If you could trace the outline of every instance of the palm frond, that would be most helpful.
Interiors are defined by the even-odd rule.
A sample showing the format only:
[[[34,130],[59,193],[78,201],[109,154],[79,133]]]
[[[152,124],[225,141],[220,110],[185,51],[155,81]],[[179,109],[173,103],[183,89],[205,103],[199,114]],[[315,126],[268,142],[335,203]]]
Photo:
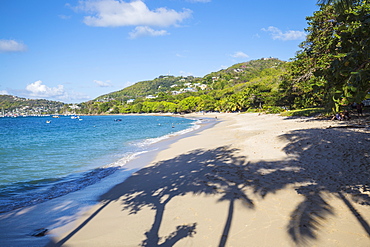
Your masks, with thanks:
[[[288,231],[294,241],[298,244],[307,244],[308,241],[317,238],[317,233],[321,227],[321,223],[325,220],[328,215],[334,215],[333,209],[323,198],[320,192],[313,192],[313,191],[305,195],[305,201],[301,202],[291,215],[290,222],[288,226]]]

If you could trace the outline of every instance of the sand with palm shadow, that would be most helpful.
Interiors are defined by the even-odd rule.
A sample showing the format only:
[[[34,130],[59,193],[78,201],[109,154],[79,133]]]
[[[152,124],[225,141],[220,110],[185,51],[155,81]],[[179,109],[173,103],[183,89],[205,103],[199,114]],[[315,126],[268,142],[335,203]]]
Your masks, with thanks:
[[[148,165],[101,196],[99,204],[93,207],[74,222],[65,227],[54,229],[50,232],[51,241],[50,246],[62,245],[67,246],[333,246],[370,246],[370,153],[370,132],[368,128],[326,128],[334,122],[300,118],[289,119],[275,115],[241,114],[211,114],[201,115],[193,114],[197,117],[217,117],[218,123],[214,126],[178,140],[160,152],[149,162],[139,158],[134,162],[148,162]]]

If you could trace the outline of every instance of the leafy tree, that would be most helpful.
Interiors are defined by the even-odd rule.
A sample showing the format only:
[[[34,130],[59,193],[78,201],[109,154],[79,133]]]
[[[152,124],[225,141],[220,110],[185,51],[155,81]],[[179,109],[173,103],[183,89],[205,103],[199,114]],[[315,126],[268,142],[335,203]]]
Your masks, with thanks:
[[[177,111],[180,112],[193,112],[202,110],[201,104],[202,102],[202,98],[198,97],[191,96],[184,99],[179,102]]]
[[[138,103],[133,105],[130,109],[131,113],[141,113],[142,111],[143,104],[140,102]]]
[[[111,103],[107,102],[103,102],[105,103],[101,103],[99,106],[99,112],[97,113],[101,114],[99,113],[104,113],[108,111],[110,109],[111,105]]]
[[[294,108],[311,107],[321,105],[329,101],[330,97],[328,93],[331,89],[327,86],[326,82],[322,76],[318,75],[318,72],[329,67],[334,55],[331,53],[336,50],[336,45],[332,39],[335,23],[334,25],[335,14],[332,6],[322,6],[320,10],[315,12],[313,16],[306,18],[309,26],[306,30],[308,33],[306,40],[300,44],[301,49],[297,54],[295,58],[288,66],[287,73],[283,75],[283,79],[280,85],[280,90],[282,94],[282,98],[289,107]]]
[[[331,5],[322,5],[319,11],[316,11],[312,17],[307,17],[309,27],[305,30],[308,32],[307,39],[301,45],[302,50],[297,55],[290,65],[290,71],[285,75],[280,88],[284,96],[283,98],[293,107],[305,107],[316,106],[326,104],[335,111],[339,111],[340,105],[355,101],[360,102],[370,90],[369,86],[370,74],[369,69],[370,25],[370,17],[369,4],[364,2],[354,1],[350,8],[339,12]]]
[[[200,96],[202,103],[202,109],[199,110],[208,111],[214,111],[215,107],[215,103],[216,101],[211,95],[207,94],[203,95]]]
[[[119,107],[118,106],[114,106],[113,110],[109,113],[113,114],[117,114],[120,113]]]
[[[339,12],[343,12],[347,10],[351,10],[353,6],[357,6],[363,3],[369,3],[369,1],[367,0],[319,0],[318,3],[324,5],[333,5]]]
[[[335,56],[328,69],[324,70],[322,74],[335,90],[333,97],[337,110],[340,103],[360,102],[364,99],[366,95],[370,90],[370,17],[370,3],[354,4],[351,9],[339,14],[336,20],[336,25],[334,29],[333,38],[336,44]]]

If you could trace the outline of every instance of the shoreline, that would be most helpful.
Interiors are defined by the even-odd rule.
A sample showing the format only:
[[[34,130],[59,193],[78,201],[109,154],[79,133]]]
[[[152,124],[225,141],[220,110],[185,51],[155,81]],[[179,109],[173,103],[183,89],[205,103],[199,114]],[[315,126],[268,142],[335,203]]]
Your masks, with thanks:
[[[112,174],[98,182],[76,191],[35,204],[14,209],[0,214],[0,239],[3,246],[39,246],[43,246],[49,242],[47,236],[49,232],[55,229],[69,229],[71,224],[90,208],[98,203],[98,197],[107,191],[113,186],[121,182],[128,177],[134,172],[144,167],[154,157],[156,153],[170,145],[173,142],[186,136],[192,135],[205,128],[210,128],[214,124],[211,120],[199,123],[196,123],[190,128],[167,135],[165,138],[153,139],[147,147],[145,152],[137,153],[134,158],[129,160],[124,166],[120,168]],[[46,237],[36,237],[30,235],[39,233],[45,231]],[[196,120],[198,118],[191,118]],[[196,125],[200,127],[193,127]]]
[[[368,143],[369,129],[327,129],[333,122],[302,118],[288,118],[274,115],[212,113],[203,115],[191,114],[185,117],[218,118],[217,124],[191,132],[170,141],[154,152],[132,162],[135,173],[124,179],[117,177],[118,182],[111,189],[100,196],[99,203],[85,208],[71,218],[63,216],[49,219],[54,222],[70,222],[62,227],[55,227],[42,239],[42,243],[50,240],[48,246],[139,246],[155,246],[159,245],[176,246],[244,246],[247,241],[253,246],[289,246],[306,245],[329,246],[368,246],[370,233],[369,196],[369,158]],[[54,209],[67,209],[77,211],[70,203],[55,202]],[[17,220],[29,212],[20,212],[8,217],[7,221],[16,224]],[[2,227],[6,236],[12,233],[8,228]],[[19,235],[23,232],[12,232]]]
[[[0,213],[1,214],[17,209],[30,206],[80,190],[111,174],[122,167],[128,162],[142,153],[150,149],[151,144],[159,142],[166,139],[192,131],[200,127],[193,119],[191,124],[187,123],[186,129],[182,126],[183,122],[191,122],[181,118],[177,118],[168,121],[172,123],[172,130],[169,122],[167,125],[168,134],[162,133],[162,137],[156,134],[152,135],[143,136],[137,140],[132,140],[122,145],[122,138],[119,139],[118,148],[109,158],[108,152],[101,151],[99,156],[95,155],[95,158],[90,159],[89,166],[83,167],[77,172],[67,173],[57,177],[55,183],[43,184],[41,189],[34,189],[30,191],[19,189],[17,187],[18,182],[27,184],[22,187],[30,186],[38,187],[37,180],[54,180],[54,173],[50,173],[43,177],[37,177],[37,175],[28,181],[26,175],[16,172],[23,180],[17,181],[13,179],[6,184],[2,182],[3,187],[15,185],[13,191],[11,191],[12,197],[7,195],[7,191],[2,190],[2,195],[6,196],[1,198]],[[5,160],[10,164],[19,164],[19,168],[23,166],[17,159],[13,162],[10,155],[5,155]],[[75,155],[80,150],[90,151],[91,147],[85,149],[77,145]],[[51,162],[48,157],[41,154],[37,156],[41,158],[46,162]],[[33,159],[28,160],[24,160],[26,165],[32,164]],[[148,131],[152,133],[157,133],[150,128]],[[34,163],[35,167],[39,166],[40,163]],[[64,158],[58,158],[60,160],[64,163]],[[87,152],[80,152],[81,156]],[[45,149],[37,147],[38,150],[43,150]],[[73,157],[72,153],[67,157]],[[127,119],[132,119],[130,115]],[[13,138],[15,141],[19,138]],[[19,158],[24,155],[18,155]],[[147,116],[143,116],[145,120]],[[56,163],[56,160],[51,161]],[[58,139],[54,143],[58,142]]]

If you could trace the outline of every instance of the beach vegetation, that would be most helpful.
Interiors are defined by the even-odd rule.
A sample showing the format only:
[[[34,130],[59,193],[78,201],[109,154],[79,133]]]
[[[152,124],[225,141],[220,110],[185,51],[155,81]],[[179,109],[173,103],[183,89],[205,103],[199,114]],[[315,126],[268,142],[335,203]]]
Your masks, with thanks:
[[[326,116],[330,114],[330,112],[324,108],[322,107],[319,107],[315,108],[306,108],[293,110],[289,111],[285,111],[281,112],[281,115],[284,116],[304,116],[308,117],[317,116]]]
[[[289,103],[296,107],[306,107],[310,105],[324,106],[329,109],[335,112],[340,111],[342,106],[355,102],[361,102],[370,90],[370,47],[370,42],[369,37],[370,33],[370,5],[365,0],[364,2],[352,1],[353,3],[350,8],[342,9],[338,11],[335,5],[321,5],[320,10],[315,12],[313,16],[307,18],[309,27],[305,30],[308,32],[307,39],[301,45],[301,49],[293,61],[285,82],[283,86],[288,97]]]

